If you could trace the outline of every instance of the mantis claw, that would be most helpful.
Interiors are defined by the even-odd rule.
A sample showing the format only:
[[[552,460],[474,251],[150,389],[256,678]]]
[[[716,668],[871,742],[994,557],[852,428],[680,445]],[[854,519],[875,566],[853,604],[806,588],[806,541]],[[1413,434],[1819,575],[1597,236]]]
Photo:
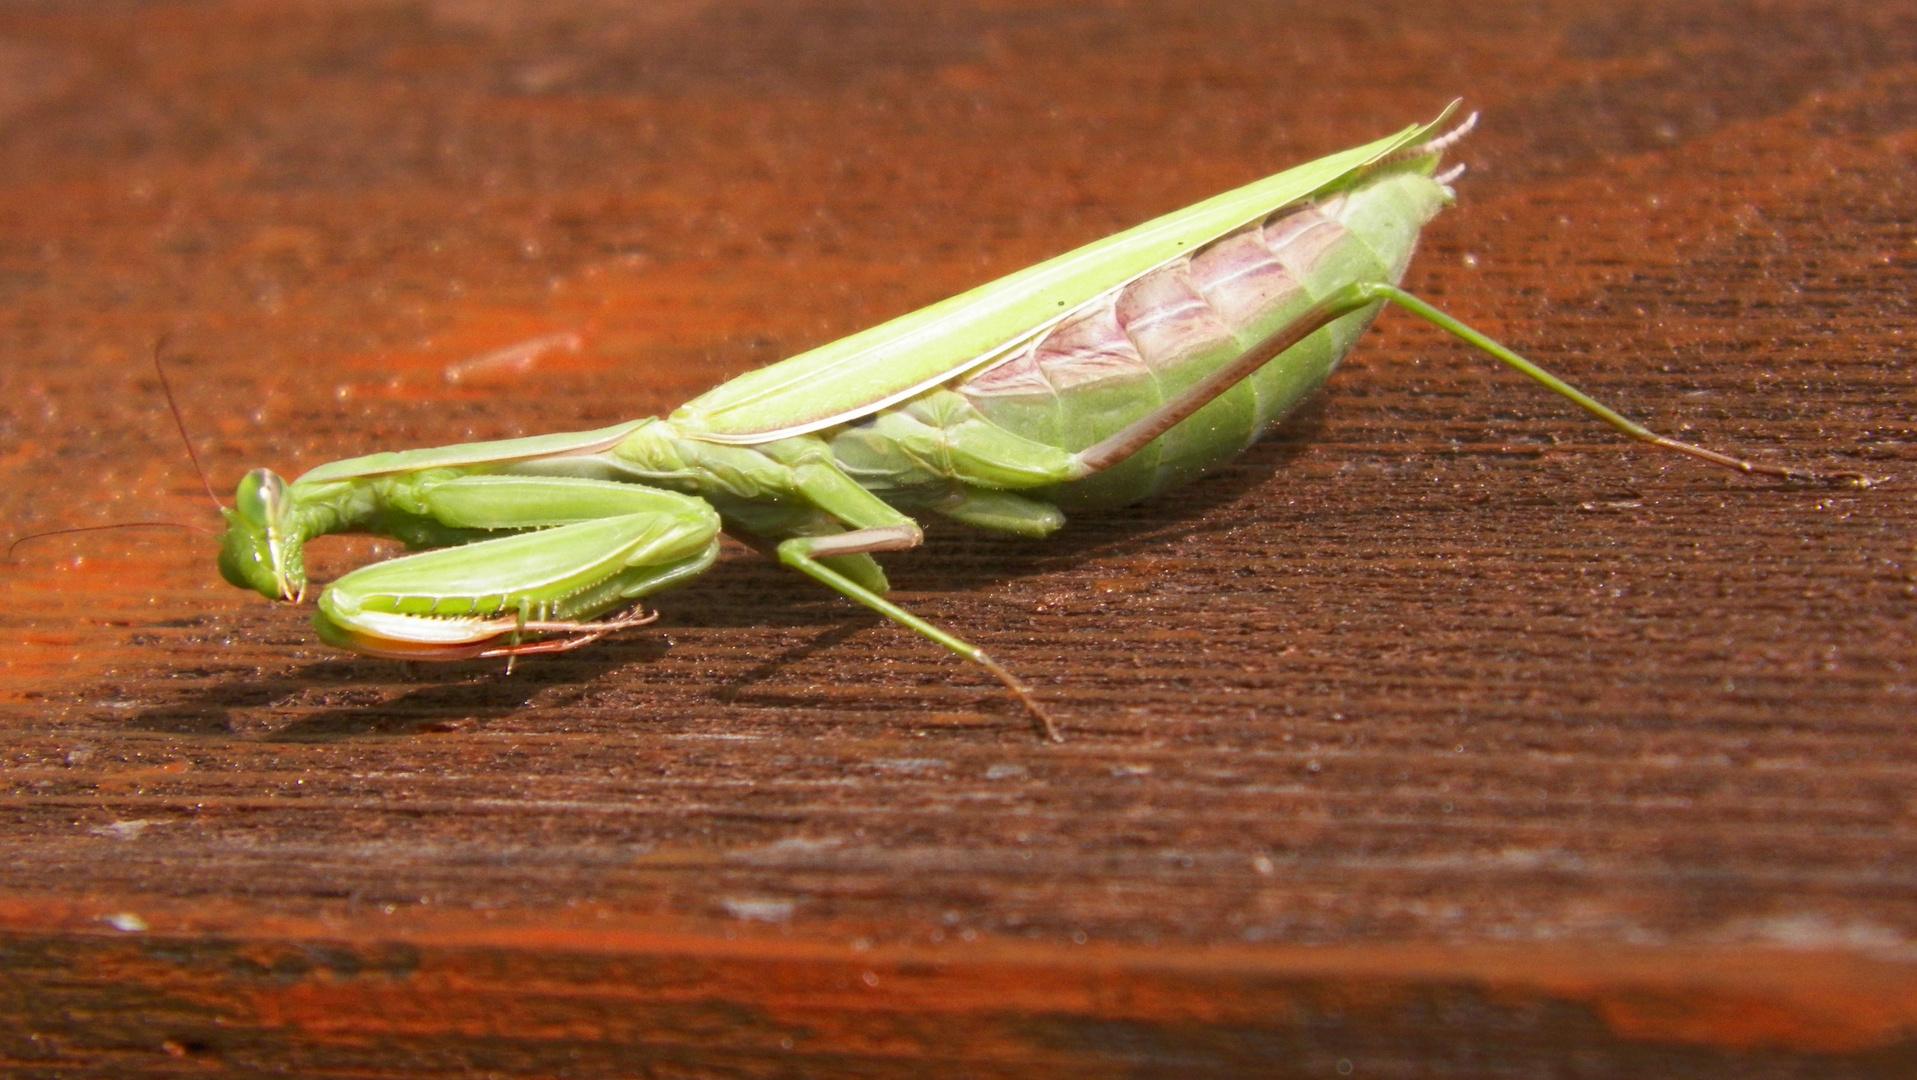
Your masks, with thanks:
[[[548,654],[566,652],[595,642],[614,632],[650,624],[660,618],[657,611],[646,613],[642,607],[635,607],[632,612],[614,619],[594,622],[525,622],[519,629],[548,633],[565,633],[577,636],[528,642],[513,642],[503,647],[490,649],[476,654],[478,658],[494,658],[505,656],[509,659],[508,671],[510,675],[512,659],[522,655]]]
[[[1811,473],[1808,478],[1831,486],[1846,487],[1856,490],[1869,490],[1881,481],[1860,472],[1845,471],[1827,474]]]
[[[1065,741],[1061,730],[1053,718],[1039,703],[1030,688],[1009,671],[982,651],[975,651],[971,658],[984,667],[1014,693],[1033,718],[1038,735],[1045,741],[1059,743]]]

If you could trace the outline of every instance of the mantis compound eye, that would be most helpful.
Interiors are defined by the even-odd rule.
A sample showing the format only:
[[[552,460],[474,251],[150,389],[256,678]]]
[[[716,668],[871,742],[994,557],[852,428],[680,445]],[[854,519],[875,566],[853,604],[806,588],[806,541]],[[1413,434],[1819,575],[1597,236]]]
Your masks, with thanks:
[[[271,470],[262,468],[251,471],[242,480],[235,494],[235,510],[246,524],[263,530],[276,521],[285,491],[285,482]]]

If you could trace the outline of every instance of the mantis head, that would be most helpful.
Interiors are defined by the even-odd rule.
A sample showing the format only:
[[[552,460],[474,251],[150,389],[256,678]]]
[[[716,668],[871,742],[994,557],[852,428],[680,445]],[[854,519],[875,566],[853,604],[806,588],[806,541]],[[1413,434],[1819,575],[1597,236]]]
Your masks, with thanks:
[[[303,597],[306,583],[300,549],[302,537],[289,516],[285,481],[269,469],[255,469],[243,478],[236,491],[234,508],[222,510],[229,526],[221,538],[222,548],[218,561],[221,574],[232,585],[255,590],[272,599],[297,602]]]

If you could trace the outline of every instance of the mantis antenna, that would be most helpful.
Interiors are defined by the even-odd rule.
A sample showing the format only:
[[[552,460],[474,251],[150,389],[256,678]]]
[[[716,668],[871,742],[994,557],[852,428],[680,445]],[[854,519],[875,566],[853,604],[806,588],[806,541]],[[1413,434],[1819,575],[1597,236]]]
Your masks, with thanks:
[[[170,331],[161,334],[154,342],[152,353],[152,362],[170,411],[190,460],[207,496],[223,515],[225,509],[214,490],[197,454],[162,362],[162,352],[171,335]]]
[[[152,351],[152,361],[168,406],[189,458],[206,494],[223,516],[226,509],[215,493],[197,455],[162,362],[163,350],[171,335],[167,331],[155,339]],[[19,546],[30,541],[52,536],[130,528],[172,528],[188,530],[215,537],[219,535],[215,530],[186,523],[154,520],[71,527],[36,532],[15,538],[7,546],[6,557],[9,561]]]

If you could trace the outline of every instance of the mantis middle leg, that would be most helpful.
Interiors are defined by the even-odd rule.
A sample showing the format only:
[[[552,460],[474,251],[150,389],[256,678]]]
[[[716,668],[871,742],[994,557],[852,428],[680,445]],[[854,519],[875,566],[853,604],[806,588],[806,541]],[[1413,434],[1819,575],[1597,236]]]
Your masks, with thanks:
[[[791,537],[778,544],[779,561],[987,670],[1018,697],[1033,718],[1040,736],[1050,741],[1063,741],[1055,721],[1039,704],[1029,687],[977,646],[914,615],[846,575],[825,561],[837,557],[908,549],[920,545],[924,534],[916,522],[853,482],[827,459],[797,464],[793,469],[794,486],[806,499],[850,527],[847,532],[826,536]]]

